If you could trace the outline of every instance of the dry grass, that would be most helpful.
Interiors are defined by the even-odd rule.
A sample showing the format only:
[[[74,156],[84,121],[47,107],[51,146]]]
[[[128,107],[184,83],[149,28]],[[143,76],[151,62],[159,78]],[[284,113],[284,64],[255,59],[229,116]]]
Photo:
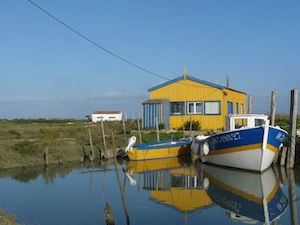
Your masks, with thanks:
[[[100,152],[103,148],[101,128],[100,124],[88,124],[83,121],[77,120],[4,120],[0,120],[0,169],[5,169],[17,167],[30,167],[36,165],[42,165],[44,162],[44,150],[47,145],[49,148],[49,164],[57,164],[61,161],[66,162],[78,162],[83,155],[83,149],[86,154],[90,154],[91,150],[89,143],[88,129],[90,128],[91,130],[96,159],[100,159]],[[105,127],[106,141],[108,149],[112,149],[112,139],[111,134],[114,132],[116,147],[125,147],[125,141],[123,132],[122,123],[118,122],[106,122]],[[137,121],[130,121],[126,123],[127,139],[134,134],[137,135]],[[156,132],[147,131],[142,134],[143,143],[151,142],[156,140]],[[180,137],[180,133],[175,131],[175,134],[169,133],[161,134],[161,140]]]
[[[14,216],[9,214],[4,211],[5,210],[0,209],[0,224],[3,225],[17,225],[16,220],[15,222],[15,218]]]

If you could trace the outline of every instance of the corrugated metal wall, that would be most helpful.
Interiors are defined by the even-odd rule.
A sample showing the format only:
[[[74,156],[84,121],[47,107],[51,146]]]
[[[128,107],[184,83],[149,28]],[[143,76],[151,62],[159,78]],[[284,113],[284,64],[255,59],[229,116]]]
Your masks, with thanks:
[[[159,125],[160,124],[164,124],[165,128],[168,129],[169,127],[169,122],[170,106],[169,102],[166,100],[160,100],[158,101],[147,101],[143,103],[143,127],[147,129],[152,129],[156,128],[156,116],[158,120]]]
[[[184,102],[195,101],[220,101],[221,105],[221,111],[220,115],[208,115],[200,114],[194,115],[186,114],[178,116],[179,115],[170,115],[170,111],[168,113],[164,111],[164,116],[168,115],[169,119],[168,118],[169,123],[168,127],[173,128],[177,128],[181,127],[184,122],[192,120],[199,121],[202,129],[221,129],[225,127],[225,119],[228,112],[227,106],[227,102],[230,101],[234,103],[232,110],[234,113],[236,110],[236,104],[246,106],[246,94],[227,89],[222,90],[189,80],[180,80],[180,81],[173,83],[155,90],[149,92],[150,99],[167,99],[171,102],[175,102],[180,101]],[[163,108],[170,110],[169,106]],[[147,122],[146,117],[143,121]]]

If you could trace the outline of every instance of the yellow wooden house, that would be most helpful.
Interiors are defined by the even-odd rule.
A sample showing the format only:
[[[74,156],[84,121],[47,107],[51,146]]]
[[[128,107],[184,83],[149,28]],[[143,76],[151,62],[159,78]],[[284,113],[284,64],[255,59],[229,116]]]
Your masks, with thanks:
[[[247,94],[241,91],[235,90],[231,88],[203,80],[185,74],[182,76],[153,87],[148,90],[149,94],[149,99],[143,102],[143,126],[147,129],[155,128],[157,122],[164,125],[165,128],[177,129],[177,128],[182,127],[185,122],[194,121],[199,121],[201,129],[210,130],[224,129],[226,126],[226,116],[230,114],[241,114],[246,113],[246,104]]]

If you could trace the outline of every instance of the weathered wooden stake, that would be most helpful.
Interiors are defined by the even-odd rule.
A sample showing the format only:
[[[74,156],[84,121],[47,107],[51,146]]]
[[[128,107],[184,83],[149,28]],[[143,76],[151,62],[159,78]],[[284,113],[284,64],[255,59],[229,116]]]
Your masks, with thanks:
[[[122,203],[126,218],[126,221],[128,225],[130,224],[129,216],[128,211],[126,204],[125,197],[124,187],[122,187],[118,170],[117,166],[117,162],[115,152],[116,152],[115,141],[114,133],[112,131],[112,137],[113,153],[113,159],[115,170],[117,180],[118,184],[120,190]]]
[[[122,120],[123,126],[123,130],[124,136],[125,144],[128,145],[128,141],[127,137],[126,130],[125,118],[123,116]]]
[[[297,195],[295,179],[294,170],[292,169],[287,169],[288,183],[289,200],[290,210],[290,217],[291,225],[298,225],[297,207]]]
[[[192,135],[192,117],[190,115],[190,138]]]
[[[106,202],[104,210],[104,216],[106,224],[107,225],[115,225],[115,220],[113,214],[112,208],[108,202]]]
[[[160,140],[159,127],[158,120],[157,116],[155,117],[156,123],[156,128],[157,138],[157,142],[161,141]]]
[[[94,151],[92,137],[91,130],[92,129],[88,128],[89,134],[89,141],[91,149],[92,156],[90,158],[91,161],[93,161],[95,156],[94,155]]]
[[[288,160],[287,167],[289,168],[293,168],[295,163],[295,152],[296,138],[296,134],[297,116],[298,96],[298,90],[294,89],[292,90],[291,91],[290,112],[289,131],[289,143]]]
[[[280,166],[285,166],[286,161],[287,147],[285,146],[283,146],[281,151]]]
[[[48,151],[48,149],[50,147],[47,146],[45,147],[44,158],[44,164],[46,168],[49,164]]]
[[[142,139],[140,125],[140,119],[138,119],[137,122],[138,129],[139,139],[140,144],[142,144]]]
[[[101,119],[101,123],[102,137],[103,141],[104,149],[105,153],[107,148],[106,145],[106,141],[105,136],[104,125],[102,117]]]
[[[252,110],[253,102],[252,96],[248,96],[248,114],[252,114]]]
[[[285,185],[287,181],[286,168],[283,166],[281,166],[280,169],[280,181],[282,185]]]
[[[182,126],[183,138],[185,138],[185,133],[184,122],[183,118],[181,118],[182,120]]]
[[[274,126],[275,125],[275,121],[276,107],[276,99],[277,93],[274,91],[272,91],[271,98],[271,103],[270,116],[271,126]]]

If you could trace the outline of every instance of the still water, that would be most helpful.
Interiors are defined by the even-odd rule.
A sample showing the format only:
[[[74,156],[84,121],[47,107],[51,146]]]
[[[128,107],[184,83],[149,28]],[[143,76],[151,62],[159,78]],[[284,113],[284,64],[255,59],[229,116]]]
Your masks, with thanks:
[[[101,162],[100,164],[78,165],[59,167],[23,169],[1,172],[0,185],[0,207],[15,215],[17,222],[24,224],[59,225],[85,225],[108,224],[113,217],[116,225],[127,224],[151,225],[156,224],[249,224],[278,224],[288,225],[297,223],[297,213],[299,188],[297,184],[297,169],[288,172],[275,168],[270,168],[262,174],[230,169],[197,163],[193,164],[187,158],[171,158],[173,159],[156,160],[137,162],[120,162],[115,166],[112,161]]]

